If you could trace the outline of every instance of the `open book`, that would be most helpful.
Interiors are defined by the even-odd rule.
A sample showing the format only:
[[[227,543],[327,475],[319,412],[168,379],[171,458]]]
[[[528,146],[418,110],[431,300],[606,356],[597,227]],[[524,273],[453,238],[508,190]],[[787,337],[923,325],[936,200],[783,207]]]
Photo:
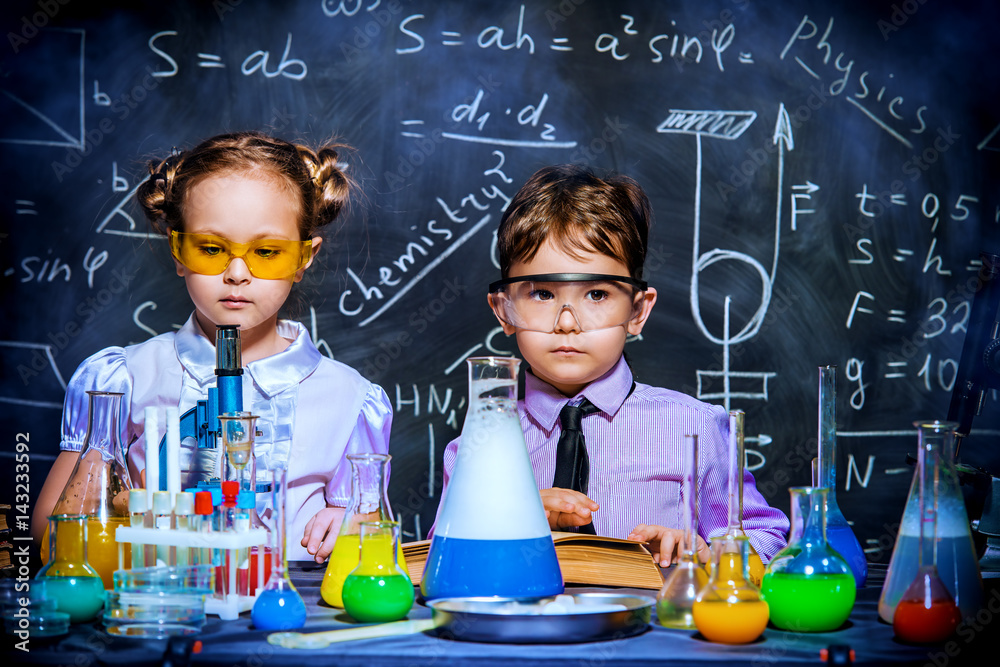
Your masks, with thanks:
[[[642,543],[615,538],[564,532],[553,532],[556,552],[565,583],[569,584],[657,589],[662,588],[663,580],[659,566],[654,562],[650,553]],[[402,548],[409,575],[414,584],[420,583],[430,547],[430,539],[402,544]]]

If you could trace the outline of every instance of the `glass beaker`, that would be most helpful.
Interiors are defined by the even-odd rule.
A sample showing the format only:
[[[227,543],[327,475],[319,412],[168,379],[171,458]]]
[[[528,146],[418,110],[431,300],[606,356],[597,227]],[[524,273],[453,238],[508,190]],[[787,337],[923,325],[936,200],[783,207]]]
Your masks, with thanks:
[[[919,570],[919,540],[921,517],[919,503],[920,471],[923,465],[934,465],[933,477],[937,482],[937,498],[935,532],[936,563],[941,579],[958,606],[963,617],[974,617],[983,603],[983,586],[967,513],[953,462],[956,422],[936,421],[914,421],[918,431],[918,468],[914,475],[878,605],[879,617],[892,624],[896,608],[905,591],[916,578]]]
[[[45,579],[46,597],[56,600],[58,610],[69,614],[71,623],[91,621],[104,606],[105,590],[99,573],[87,562],[87,544],[88,516],[80,514],[62,514],[50,516],[48,537],[49,551],[53,558],[37,572],[36,579]]]
[[[709,641],[728,644],[742,644],[754,641],[763,633],[769,618],[768,604],[762,600],[758,590],[749,579],[749,542],[745,536],[718,538],[712,542],[712,569],[709,581],[699,592],[692,608],[693,620],[699,632]]]
[[[321,586],[321,596],[326,603],[335,607],[343,607],[342,588],[347,575],[358,565],[360,558],[360,524],[366,521],[394,521],[387,495],[387,467],[391,459],[391,455],[373,454],[353,454],[347,456],[351,469],[351,494],[344,516]],[[398,562],[406,569],[400,545],[397,556]]]
[[[286,533],[287,468],[278,466],[273,469],[272,500],[272,509],[274,520],[271,532],[272,569],[266,585],[257,597],[251,611],[251,618],[255,628],[263,630],[291,630],[299,628],[305,624],[307,613],[304,601],[287,575]]]
[[[129,526],[128,496],[132,487],[119,434],[122,393],[88,391],[88,428],[78,460],[59,499],[53,509],[53,515],[74,514],[88,515],[87,548],[90,564],[99,574],[106,589],[113,589],[113,573],[118,567],[118,545],[114,538],[117,526]],[[131,567],[131,547],[126,543],[124,561],[126,569]],[[47,543],[43,537],[42,561],[47,561],[49,554],[44,547]]]
[[[552,536],[528,456],[517,408],[517,384],[519,359],[498,357],[474,357],[467,359],[469,371],[469,403],[452,476],[443,496],[421,583],[421,591],[426,599],[463,596],[543,597],[563,593],[564,586]]]
[[[724,538],[747,537],[742,525],[742,514],[745,459],[744,428],[745,414],[743,410],[730,410],[730,415],[728,483],[728,523]],[[751,583],[759,587],[765,568],[761,558],[748,540],[749,555],[748,560],[748,569]]]
[[[779,628],[797,632],[823,632],[837,629],[846,621],[853,607],[856,595],[856,584],[850,568],[845,559],[830,546],[825,535],[826,498],[828,491],[825,487],[794,487],[790,490],[792,534],[788,546],[778,552],[769,564],[762,581],[761,596],[769,605],[771,623]]]
[[[839,507],[836,496],[836,366],[820,366],[819,371],[818,446],[818,469],[814,486],[827,488],[826,527],[827,541],[847,562],[855,579],[857,589],[862,587],[867,579],[868,571],[867,560],[861,545]]]
[[[695,626],[692,610],[697,595],[708,582],[708,574],[699,560],[696,547],[698,518],[697,483],[698,461],[698,436],[693,434],[684,435],[685,447],[684,476],[682,482],[683,542],[680,546],[678,558],[657,596],[657,616],[660,624],[666,627],[692,630]]]
[[[953,635],[962,619],[960,611],[952,595],[941,581],[936,562],[936,535],[938,492],[937,463],[934,459],[939,451],[925,452],[923,446],[918,454],[919,505],[920,517],[918,541],[918,572],[897,604],[893,619],[893,630],[897,638],[910,643],[940,643]]]
[[[356,620],[362,622],[387,622],[400,620],[408,614],[414,602],[414,587],[406,571],[399,567],[396,556],[399,545],[400,523],[393,521],[361,522],[361,554],[359,563],[348,575],[343,586],[343,599],[345,611]]]
[[[256,480],[247,478],[247,468],[253,457],[253,449],[255,440],[257,416],[244,411],[226,413],[219,416],[226,460],[228,464],[224,478],[228,480],[234,479],[239,482],[239,491],[255,490]]]

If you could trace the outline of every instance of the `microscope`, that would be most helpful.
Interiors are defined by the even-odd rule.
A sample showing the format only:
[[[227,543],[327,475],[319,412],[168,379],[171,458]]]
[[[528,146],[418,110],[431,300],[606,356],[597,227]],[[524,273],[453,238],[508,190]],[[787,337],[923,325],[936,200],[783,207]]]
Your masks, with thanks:
[[[208,388],[207,400],[199,400],[196,405],[180,417],[180,436],[182,452],[181,468],[191,485],[195,484],[206,489],[219,485],[219,479],[222,475],[224,454],[222,444],[222,433],[219,415],[243,411],[241,346],[239,325],[217,325],[216,340],[216,366],[217,386]],[[160,474],[160,488],[166,489],[167,453],[166,436],[159,442]]]
[[[964,343],[948,413],[948,420],[958,423],[956,431],[956,462],[963,440],[970,435],[974,418],[982,414],[989,391],[1000,389],[1000,261],[1000,255],[984,251],[980,253],[982,263],[979,273],[977,287],[970,313],[969,326]],[[965,489],[964,494],[982,571],[1000,571],[1000,478],[980,468],[956,463],[959,479]]]

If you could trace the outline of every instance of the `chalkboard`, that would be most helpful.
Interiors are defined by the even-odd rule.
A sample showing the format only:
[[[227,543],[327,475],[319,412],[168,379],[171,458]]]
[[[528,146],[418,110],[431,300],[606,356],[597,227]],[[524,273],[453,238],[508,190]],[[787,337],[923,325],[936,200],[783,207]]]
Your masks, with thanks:
[[[873,560],[886,560],[912,475],[904,456],[916,450],[914,419],[945,418],[967,329],[981,250],[998,251],[1000,127],[995,34],[1000,6],[925,2],[667,2],[555,0],[533,3],[354,0],[83,3],[41,0],[4,3],[0,72],[0,169],[3,175],[0,252],[5,327],[0,342],[0,410],[3,426],[4,489],[13,481],[15,434],[30,436],[30,491],[36,495],[58,447],[60,409],[66,382],[80,361],[104,346],[136,343],[181,325],[192,308],[162,240],[151,236],[132,198],[146,159],[224,131],[256,129],[314,142],[337,135],[358,149],[352,166],[364,193],[300,291],[300,318],[321,350],[383,385],[394,404],[390,498],[408,540],[425,536],[440,497],[442,450],[462,427],[467,391],[466,356],[517,352],[486,307],[485,286],[498,277],[493,234],[507,201],[541,165],[570,162],[631,175],[648,191],[655,212],[646,277],[660,297],[643,335],[625,348],[639,381],[675,388],[747,414],[748,463],[767,499],[787,511],[789,485],[808,484],[816,430],[818,365],[838,365],[839,501]],[[993,390],[962,451],[963,459],[999,472],[997,398]]]

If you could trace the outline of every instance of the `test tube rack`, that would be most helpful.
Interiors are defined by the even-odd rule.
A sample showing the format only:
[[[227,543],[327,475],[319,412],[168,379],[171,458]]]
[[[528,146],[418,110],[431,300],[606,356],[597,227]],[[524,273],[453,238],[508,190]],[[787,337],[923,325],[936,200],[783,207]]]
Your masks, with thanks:
[[[257,528],[242,532],[218,532],[206,533],[183,530],[120,526],[116,529],[115,538],[119,545],[119,569],[125,568],[124,543],[130,543],[134,548],[150,545],[183,548],[210,549],[216,552],[223,552],[221,559],[224,563],[240,563],[240,552],[255,547],[265,547],[270,537],[267,530]],[[241,595],[237,592],[237,567],[227,567],[228,585],[224,588],[228,593],[205,598],[205,613],[219,616],[222,620],[234,620],[243,612],[251,610],[257,595]],[[258,578],[257,592],[264,589],[263,558],[256,574]]]

